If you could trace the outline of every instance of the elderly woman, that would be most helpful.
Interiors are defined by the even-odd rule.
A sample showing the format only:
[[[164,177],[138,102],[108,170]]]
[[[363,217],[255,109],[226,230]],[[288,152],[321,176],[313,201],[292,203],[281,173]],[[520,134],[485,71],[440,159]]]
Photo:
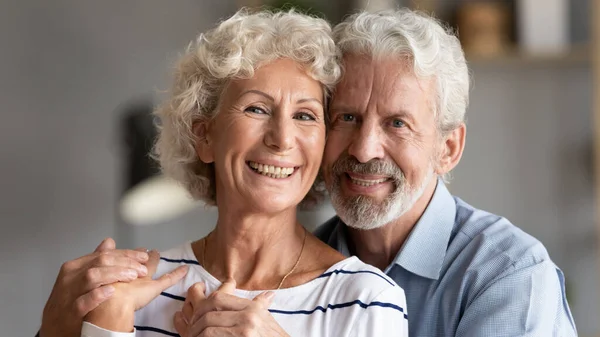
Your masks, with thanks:
[[[86,336],[130,336],[135,329],[138,336],[230,336],[407,336],[407,324],[404,292],[380,271],[363,263],[355,257],[345,258],[306,231],[296,218],[297,207],[302,202],[316,202],[318,189],[313,188],[320,166],[326,137],[326,105],[331,89],[340,76],[337,52],[330,35],[330,26],[323,20],[292,12],[281,13],[262,12],[254,14],[240,12],[198,38],[185,54],[178,66],[170,98],[158,111],[161,121],[156,153],[164,171],[187,187],[194,197],[217,206],[219,214],[215,229],[207,236],[161,254],[154,280],[146,277],[114,285],[115,294],[86,317],[82,334]],[[150,261],[150,276],[157,266]]]

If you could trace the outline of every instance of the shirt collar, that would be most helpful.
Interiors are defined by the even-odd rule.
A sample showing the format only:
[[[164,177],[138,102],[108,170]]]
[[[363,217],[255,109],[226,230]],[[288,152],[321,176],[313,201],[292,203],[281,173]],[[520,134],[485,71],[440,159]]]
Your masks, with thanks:
[[[416,224],[399,252],[394,260],[394,263],[415,274],[432,279],[438,279],[443,264],[454,223],[456,214],[456,206],[455,201],[442,180],[438,179],[437,185],[431,200],[421,217]],[[389,270],[393,265],[388,267]]]
[[[432,198],[420,219],[416,224],[392,263],[385,271],[386,273],[396,264],[411,272],[420,276],[438,280],[455,220],[456,206],[454,199],[441,179],[439,179]],[[339,219],[329,240],[329,244],[336,248],[339,252],[347,256],[351,255],[347,242],[345,226]]]

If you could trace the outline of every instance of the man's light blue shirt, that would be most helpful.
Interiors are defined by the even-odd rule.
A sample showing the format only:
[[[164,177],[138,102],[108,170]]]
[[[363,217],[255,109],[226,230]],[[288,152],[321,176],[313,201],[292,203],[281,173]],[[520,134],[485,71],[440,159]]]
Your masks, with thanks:
[[[431,201],[390,266],[384,272],[393,279],[406,291],[410,336],[446,336],[469,337],[515,336],[564,337],[577,335],[576,330],[565,295],[564,274],[551,260],[544,246],[537,240],[510,223],[507,219],[474,208],[451,194],[440,179]],[[322,240],[345,255],[352,255],[348,248],[345,225],[338,217],[334,217],[316,230],[315,234]]]

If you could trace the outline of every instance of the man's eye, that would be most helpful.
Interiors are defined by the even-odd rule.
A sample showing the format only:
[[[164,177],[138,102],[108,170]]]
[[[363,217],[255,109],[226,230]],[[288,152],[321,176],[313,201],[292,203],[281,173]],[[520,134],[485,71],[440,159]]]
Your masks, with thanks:
[[[297,114],[293,117],[296,119],[302,120],[304,121],[308,121],[315,120],[315,119],[311,114],[303,112]]]
[[[258,107],[252,106],[251,106],[247,108],[246,107],[245,111],[256,114],[266,114],[267,112],[263,109]]]
[[[342,114],[340,117],[341,120],[345,122],[354,122],[356,117],[350,114]]]
[[[396,128],[400,128],[404,126],[406,124],[402,121],[397,119],[394,119],[392,122],[392,126]]]

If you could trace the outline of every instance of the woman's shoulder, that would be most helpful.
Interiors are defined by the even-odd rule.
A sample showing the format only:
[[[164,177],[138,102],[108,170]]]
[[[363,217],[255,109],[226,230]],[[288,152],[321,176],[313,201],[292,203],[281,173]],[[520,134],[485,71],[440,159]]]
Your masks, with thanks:
[[[159,264],[157,270],[157,274],[162,274],[173,270],[181,265],[200,266],[200,265],[193,253],[191,246],[191,242],[186,242],[170,249],[166,250],[160,252],[160,259]]]
[[[396,292],[404,296],[404,291],[395,282],[379,269],[363,262],[358,257],[354,256],[341,261],[332,266],[323,274],[319,277],[327,278],[327,283],[334,285],[347,291],[358,293],[364,296],[375,297],[384,291],[391,292]]]
[[[361,326],[366,324],[368,332],[375,325],[380,324],[387,325],[381,321],[397,321],[397,324],[403,325],[407,317],[406,300],[404,290],[380,270],[370,265],[364,263],[356,257],[350,257],[334,265],[318,278],[325,279],[319,294],[323,308],[332,309],[344,309],[345,315],[355,320],[362,320]]]
[[[380,270],[363,262],[356,257],[350,257],[333,266],[320,277],[327,279],[323,286],[323,294],[326,295],[331,303],[340,303],[355,304],[365,309],[372,306],[393,308],[406,314],[406,299],[404,290],[384,273]]]

